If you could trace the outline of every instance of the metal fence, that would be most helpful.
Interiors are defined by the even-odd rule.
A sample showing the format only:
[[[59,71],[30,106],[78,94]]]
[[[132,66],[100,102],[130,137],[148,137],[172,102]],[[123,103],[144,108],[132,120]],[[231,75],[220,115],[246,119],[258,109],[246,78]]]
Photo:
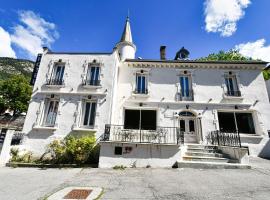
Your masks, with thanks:
[[[241,147],[241,141],[239,133],[235,132],[234,133],[222,132],[218,130],[216,131],[214,131],[210,132],[207,138],[207,141],[211,144],[213,145],[224,146]]]
[[[155,130],[135,129],[125,129],[123,125],[115,125],[107,124],[106,126],[105,124],[105,129],[104,134],[102,140],[105,141],[116,141],[127,142],[142,143],[146,143],[167,144],[182,144],[184,141],[184,135],[182,134],[181,133],[179,128],[175,127],[158,127],[157,126]]]

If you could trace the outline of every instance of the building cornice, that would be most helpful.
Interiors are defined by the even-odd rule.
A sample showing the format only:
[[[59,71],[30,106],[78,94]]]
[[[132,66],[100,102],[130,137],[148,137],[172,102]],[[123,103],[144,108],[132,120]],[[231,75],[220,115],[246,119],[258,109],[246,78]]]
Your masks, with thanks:
[[[130,67],[143,68],[186,68],[190,69],[194,68],[213,69],[217,68],[220,69],[247,69],[260,70],[264,69],[267,63],[268,62],[250,61],[229,61],[231,62],[225,61],[202,61],[184,60],[178,61],[180,60],[149,60],[131,59],[127,59],[126,61],[125,59],[125,64]]]

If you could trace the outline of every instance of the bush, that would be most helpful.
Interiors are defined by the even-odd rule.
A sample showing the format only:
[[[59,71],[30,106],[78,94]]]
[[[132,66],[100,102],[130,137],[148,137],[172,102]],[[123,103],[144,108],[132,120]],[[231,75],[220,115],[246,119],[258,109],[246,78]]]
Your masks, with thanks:
[[[95,138],[92,136],[85,136],[80,138],[76,138],[72,136],[70,136],[60,141],[58,140],[53,141],[48,147],[48,152],[51,156],[52,160],[53,163],[66,164],[87,164],[91,163],[96,160],[97,154],[99,151],[97,153],[98,146],[95,146]]]
[[[99,145],[95,144],[95,136],[84,136],[80,138],[77,138],[73,136],[70,136],[62,140],[55,140],[49,144],[45,153],[39,158],[34,158],[32,152],[26,152],[20,155],[19,148],[12,148],[10,152],[12,158],[9,160],[12,162],[30,163],[45,164],[79,164],[77,165],[86,164],[97,164],[99,156]]]
[[[29,163],[33,162],[33,156],[32,152],[28,151],[23,153],[23,154],[20,155],[19,153],[19,149],[17,148],[12,148],[10,151],[11,157],[10,161],[12,162],[16,162]]]

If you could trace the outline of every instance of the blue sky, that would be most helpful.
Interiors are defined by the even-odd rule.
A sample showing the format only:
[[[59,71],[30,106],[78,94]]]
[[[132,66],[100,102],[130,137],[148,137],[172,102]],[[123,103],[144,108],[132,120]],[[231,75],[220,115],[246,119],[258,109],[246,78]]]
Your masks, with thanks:
[[[97,52],[111,52],[114,46],[120,39],[128,9],[130,11],[131,25],[134,43],[137,47],[137,57],[159,59],[159,45],[167,45],[167,58],[173,59],[177,50],[184,46],[189,50],[191,60],[221,50],[228,50],[236,47],[245,55],[270,61],[270,17],[269,12],[270,0],[194,0],[190,1],[184,0],[117,0],[111,1],[105,0],[11,0],[0,0],[0,56],[7,56],[33,59],[42,46],[49,46],[54,51]]]

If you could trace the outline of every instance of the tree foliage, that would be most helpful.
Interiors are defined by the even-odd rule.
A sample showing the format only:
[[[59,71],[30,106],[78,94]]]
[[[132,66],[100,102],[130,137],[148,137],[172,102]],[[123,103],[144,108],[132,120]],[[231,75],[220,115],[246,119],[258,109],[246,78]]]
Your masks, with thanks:
[[[265,80],[269,80],[270,78],[270,69],[266,70],[263,70],[263,75]]]
[[[200,61],[250,61],[253,59],[251,58],[246,57],[239,53],[239,51],[235,50],[230,50],[226,52],[224,51],[219,51],[218,53],[214,53],[210,54],[206,57],[203,57],[196,60]]]
[[[22,75],[14,75],[9,78],[0,82],[0,112],[6,109],[10,109],[13,110],[15,115],[27,111],[28,104],[31,97],[32,89],[30,85],[29,84],[29,80]]]

